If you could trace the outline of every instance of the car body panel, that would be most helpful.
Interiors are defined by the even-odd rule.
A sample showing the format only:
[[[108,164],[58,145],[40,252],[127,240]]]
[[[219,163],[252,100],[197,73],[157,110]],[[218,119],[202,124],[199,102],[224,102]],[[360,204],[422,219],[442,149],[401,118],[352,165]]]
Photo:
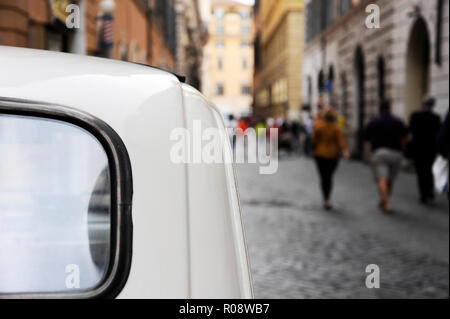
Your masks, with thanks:
[[[222,298],[232,298],[251,297],[252,291],[243,230],[235,180],[233,166],[224,159],[222,163],[188,163],[189,219],[190,223],[192,294],[194,298],[202,297],[205,293]],[[228,136],[225,132],[223,122],[219,111],[213,106],[198,92],[187,85],[183,85],[186,113],[186,127],[193,136],[194,133],[194,122],[201,123],[202,132],[210,128],[217,129],[222,133],[223,149],[223,154],[231,154],[231,148],[229,143]]]

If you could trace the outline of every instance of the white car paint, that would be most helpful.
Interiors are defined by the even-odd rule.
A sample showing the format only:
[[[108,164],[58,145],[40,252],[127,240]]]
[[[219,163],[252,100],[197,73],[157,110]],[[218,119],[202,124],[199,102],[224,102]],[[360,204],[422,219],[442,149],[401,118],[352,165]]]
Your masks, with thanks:
[[[220,113],[198,91],[179,82],[175,75],[145,66],[112,60],[36,50],[0,47],[0,98],[15,98],[63,105],[85,111],[99,118],[111,126],[123,140],[131,160],[134,190],[132,215],[133,221],[133,250],[131,271],[119,298],[253,298],[250,273],[235,176],[232,164],[173,164],[169,157],[172,144],[168,138],[173,129],[183,127],[191,129],[193,119],[200,119],[205,127],[218,127],[226,135]],[[230,145],[226,143],[226,151],[231,152]]]

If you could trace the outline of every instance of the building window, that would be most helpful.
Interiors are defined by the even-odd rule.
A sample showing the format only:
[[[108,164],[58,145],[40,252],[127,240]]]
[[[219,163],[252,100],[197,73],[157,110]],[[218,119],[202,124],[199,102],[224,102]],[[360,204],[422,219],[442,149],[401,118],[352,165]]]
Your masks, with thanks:
[[[335,0],[316,0],[308,2],[306,9],[306,39],[308,42],[324,31],[333,24],[335,17]]]
[[[324,92],[325,88],[325,83],[323,71],[321,70],[319,73],[318,77],[318,81],[317,83],[319,94],[322,94]]]
[[[286,102],[288,99],[288,89],[287,80],[283,78],[284,79],[280,79],[273,84],[271,90],[271,98],[273,103],[278,104]]]
[[[216,43],[216,48],[218,49],[222,49],[226,46],[225,45],[223,40],[218,40]]]
[[[330,65],[328,73],[328,81],[326,85],[326,91],[332,93],[334,90],[334,69],[333,65]]]
[[[218,58],[217,65],[218,69],[221,70],[223,69],[223,60],[222,58]]]
[[[254,61],[255,69],[261,68],[260,67],[262,63],[261,50],[261,39],[260,34],[257,34],[254,41]],[[241,45],[242,47],[242,44]]]
[[[249,48],[250,46],[250,42],[248,41],[241,41],[241,47],[244,48]]]
[[[241,88],[241,94],[244,95],[249,95],[251,94],[251,90],[249,85],[242,85]]]
[[[325,5],[325,11],[326,13],[324,30],[333,24],[335,17],[335,0],[326,0]]]
[[[240,9],[239,14],[242,19],[249,19],[251,15],[249,10],[241,10]]]
[[[216,95],[221,96],[225,95],[224,94],[224,85],[220,83],[216,85]]]
[[[154,19],[155,23],[163,32],[164,39],[172,53],[175,54],[177,37],[176,30],[176,25],[175,21],[177,17],[176,18],[175,6],[169,1],[152,1],[153,12],[151,14],[151,19]]]
[[[270,101],[270,94],[268,89],[263,89],[263,90],[259,92],[256,96],[256,98],[257,106],[261,107],[265,107],[269,105]]]
[[[339,9],[340,13],[340,15],[343,15],[349,11],[352,5],[352,0],[341,0],[340,3]]]
[[[216,33],[219,35],[223,35],[224,33],[224,26],[220,24],[218,25],[217,25],[216,29]]]
[[[242,67],[243,69],[247,69],[248,67],[248,62],[246,58],[243,58],[242,63]]]
[[[243,25],[241,28],[241,33],[246,35],[249,34],[250,34],[250,26],[248,25]]]
[[[225,10],[223,9],[215,9],[214,12],[214,16],[218,19],[223,19],[225,15]]]

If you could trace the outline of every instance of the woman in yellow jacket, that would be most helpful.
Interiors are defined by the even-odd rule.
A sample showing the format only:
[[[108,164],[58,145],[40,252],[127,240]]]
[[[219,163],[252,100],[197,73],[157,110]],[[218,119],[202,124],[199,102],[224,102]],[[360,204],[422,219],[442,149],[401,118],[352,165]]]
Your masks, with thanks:
[[[331,195],[333,184],[333,177],[338,165],[340,157],[343,156],[347,159],[349,158],[349,153],[347,149],[345,141],[343,137],[342,132],[337,122],[337,115],[334,109],[329,108],[324,111],[322,119],[318,119],[315,124],[312,140],[315,158],[321,182],[321,188],[324,201],[324,208],[330,210],[333,208],[330,202]]]

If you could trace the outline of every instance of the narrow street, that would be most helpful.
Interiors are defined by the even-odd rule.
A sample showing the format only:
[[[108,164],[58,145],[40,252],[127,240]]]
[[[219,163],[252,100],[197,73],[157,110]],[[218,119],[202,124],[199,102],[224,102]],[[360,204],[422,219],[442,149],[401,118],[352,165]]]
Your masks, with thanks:
[[[322,209],[314,161],[304,158],[280,160],[278,172],[273,175],[259,175],[256,165],[237,165],[237,173],[256,298],[449,298],[449,222],[448,203],[446,197],[441,197],[430,208],[418,204],[415,175],[404,173],[398,179],[393,198],[394,213],[390,215],[383,214],[377,207],[378,198],[370,168],[362,164],[351,162],[341,162],[336,178],[334,195],[335,211],[327,212]],[[381,289],[369,289],[365,287],[366,267],[369,263],[380,266]]]

